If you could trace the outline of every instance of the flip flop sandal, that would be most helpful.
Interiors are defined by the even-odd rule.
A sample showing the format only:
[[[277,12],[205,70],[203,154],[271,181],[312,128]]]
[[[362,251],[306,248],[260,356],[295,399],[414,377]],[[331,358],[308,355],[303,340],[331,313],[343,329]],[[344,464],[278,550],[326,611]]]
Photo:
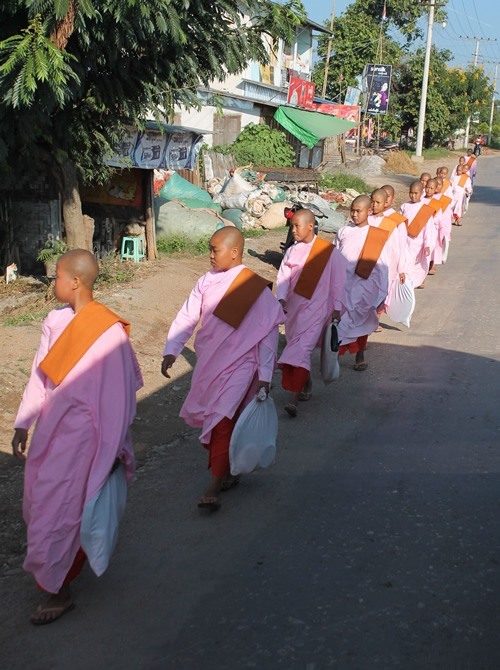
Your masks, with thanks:
[[[357,371],[366,371],[368,364],[366,363],[355,363],[353,367],[354,370]]]
[[[45,607],[40,605],[30,619],[30,622],[34,625],[38,626],[45,625],[55,622],[59,619],[66,613],[73,610],[75,607],[75,603],[71,603],[65,607]],[[38,620],[34,618],[34,617],[43,613],[57,613],[57,615],[51,618]]]
[[[290,403],[288,403],[284,408],[287,413],[288,413],[290,417],[294,418],[296,417],[298,412],[297,408],[294,404]]]
[[[308,401],[310,400],[312,396],[312,392],[305,392],[303,391],[299,393],[298,398],[299,401]]]
[[[215,498],[203,498],[199,500],[198,505],[197,505],[199,509],[206,509],[210,511],[216,511],[220,509],[221,503]]]
[[[235,478],[222,482],[221,486],[220,491],[223,492],[230,490],[232,488],[236,487],[240,482],[240,476],[235,477]]]

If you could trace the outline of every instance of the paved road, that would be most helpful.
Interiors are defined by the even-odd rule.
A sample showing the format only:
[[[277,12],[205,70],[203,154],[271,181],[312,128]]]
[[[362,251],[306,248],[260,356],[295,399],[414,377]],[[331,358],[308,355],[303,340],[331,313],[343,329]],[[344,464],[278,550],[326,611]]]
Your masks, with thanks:
[[[473,202],[462,229],[454,228],[449,261],[419,294],[411,330],[399,330],[387,323],[382,334],[371,337],[367,373],[355,373],[344,360],[340,382],[328,387],[316,383],[314,396],[295,421],[282,414],[283,393],[274,391],[281,418],[278,461],[270,471],[253,475],[226,496],[220,513],[201,516],[192,504],[203,485],[205,456],[192,433],[179,443],[158,445],[141,471],[132,491],[118,551],[109,572],[99,581],[87,571],[76,585],[77,609],[55,625],[34,630],[17,614],[33,609],[37,595],[28,589],[29,577],[19,579],[13,617],[4,623],[0,637],[1,668],[122,670],[359,669],[495,669],[500,667],[500,501],[498,291],[499,271],[500,158],[483,159]]]

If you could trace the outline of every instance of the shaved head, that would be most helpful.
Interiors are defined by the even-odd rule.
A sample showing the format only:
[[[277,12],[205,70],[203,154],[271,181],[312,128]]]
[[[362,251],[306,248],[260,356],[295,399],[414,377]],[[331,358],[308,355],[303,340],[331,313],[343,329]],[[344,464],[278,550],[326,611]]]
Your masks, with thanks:
[[[358,206],[370,208],[371,206],[371,199],[369,196],[365,195],[358,195],[353,201],[352,205],[356,205]]]
[[[315,221],[315,217],[312,211],[308,209],[300,209],[294,214],[294,218],[295,216],[297,221],[298,220],[307,224],[313,223],[313,225]]]
[[[431,178],[431,174],[427,172],[423,172],[420,177],[420,180],[427,180]]]
[[[410,184],[410,190],[418,190],[421,192],[423,191],[423,187],[422,183],[418,180],[416,180]]]
[[[91,290],[99,273],[99,269],[97,261],[94,255],[89,251],[82,249],[74,249],[67,252],[59,258],[58,265],[68,273],[74,277],[79,278],[86,288]]]
[[[224,246],[227,248],[236,248],[242,256],[244,248],[244,236],[238,228],[231,226],[225,226],[214,233],[210,240],[210,244],[215,246],[216,245]]]
[[[391,186],[393,185],[383,185],[381,188],[390,196],[393,198],[394,198],[395,194],[395,189]]]

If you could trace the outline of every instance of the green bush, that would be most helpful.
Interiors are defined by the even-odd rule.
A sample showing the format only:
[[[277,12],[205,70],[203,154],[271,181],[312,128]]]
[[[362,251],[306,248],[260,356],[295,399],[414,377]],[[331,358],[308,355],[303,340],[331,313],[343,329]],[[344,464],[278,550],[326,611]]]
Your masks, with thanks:
[[[179,253],[184,253],[192,255],[200,255],[206,253],[208,253],[210,236],[203,237],[196,241],[189,239],[187,236],[180,234],[166,236],[157,240],[157,249],[159,253],[169,255]]]
[[[273,167],[288,167],[293,165],[295,154],[291,145],[287,142],[285,134],[280,131],[272,129],[268,125],[249,123],[241,132],[233,144],[228,147],[228,152],[233,154],[239,165],[253,164],[258,166]]]
[[[339,191],[343,191],[349,188],[357,191],[360,193],[367,193],[371,190],[369,185],[361,178],[355,175],[343,173],[323,173],[319,181],[319,186],[321,190],[332,189]]]

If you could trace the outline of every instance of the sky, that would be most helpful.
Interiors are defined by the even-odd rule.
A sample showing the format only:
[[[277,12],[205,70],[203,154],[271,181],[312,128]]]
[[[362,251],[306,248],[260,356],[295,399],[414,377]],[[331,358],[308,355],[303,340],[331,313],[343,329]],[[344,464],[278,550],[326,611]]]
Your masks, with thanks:
[[[485,71],[493,81],[495,65],[485,61],[500,61],[500,0],[449,0],[445,8],[448,18],[446,27],[442,27],[439,23],[434,23],[433,36],[433,43],[440,48],[454,51],[454,66],[466,67],[473,62],[477,42],[476,38],[480,38],[478,64],[484,64]],[[323,25],[325,19],[331,19],[333,0],[302,0],[310,19]],[[351,2],[348,0],[335,0],[335,15],[340,15]],[[424,18],[422,22],[424,30],[424,40],[427,30],[427,22]],[[500,64],[498,70],[498,76],[497,91],[500,90]],[[485,41],[487,37],[491,41]]]

